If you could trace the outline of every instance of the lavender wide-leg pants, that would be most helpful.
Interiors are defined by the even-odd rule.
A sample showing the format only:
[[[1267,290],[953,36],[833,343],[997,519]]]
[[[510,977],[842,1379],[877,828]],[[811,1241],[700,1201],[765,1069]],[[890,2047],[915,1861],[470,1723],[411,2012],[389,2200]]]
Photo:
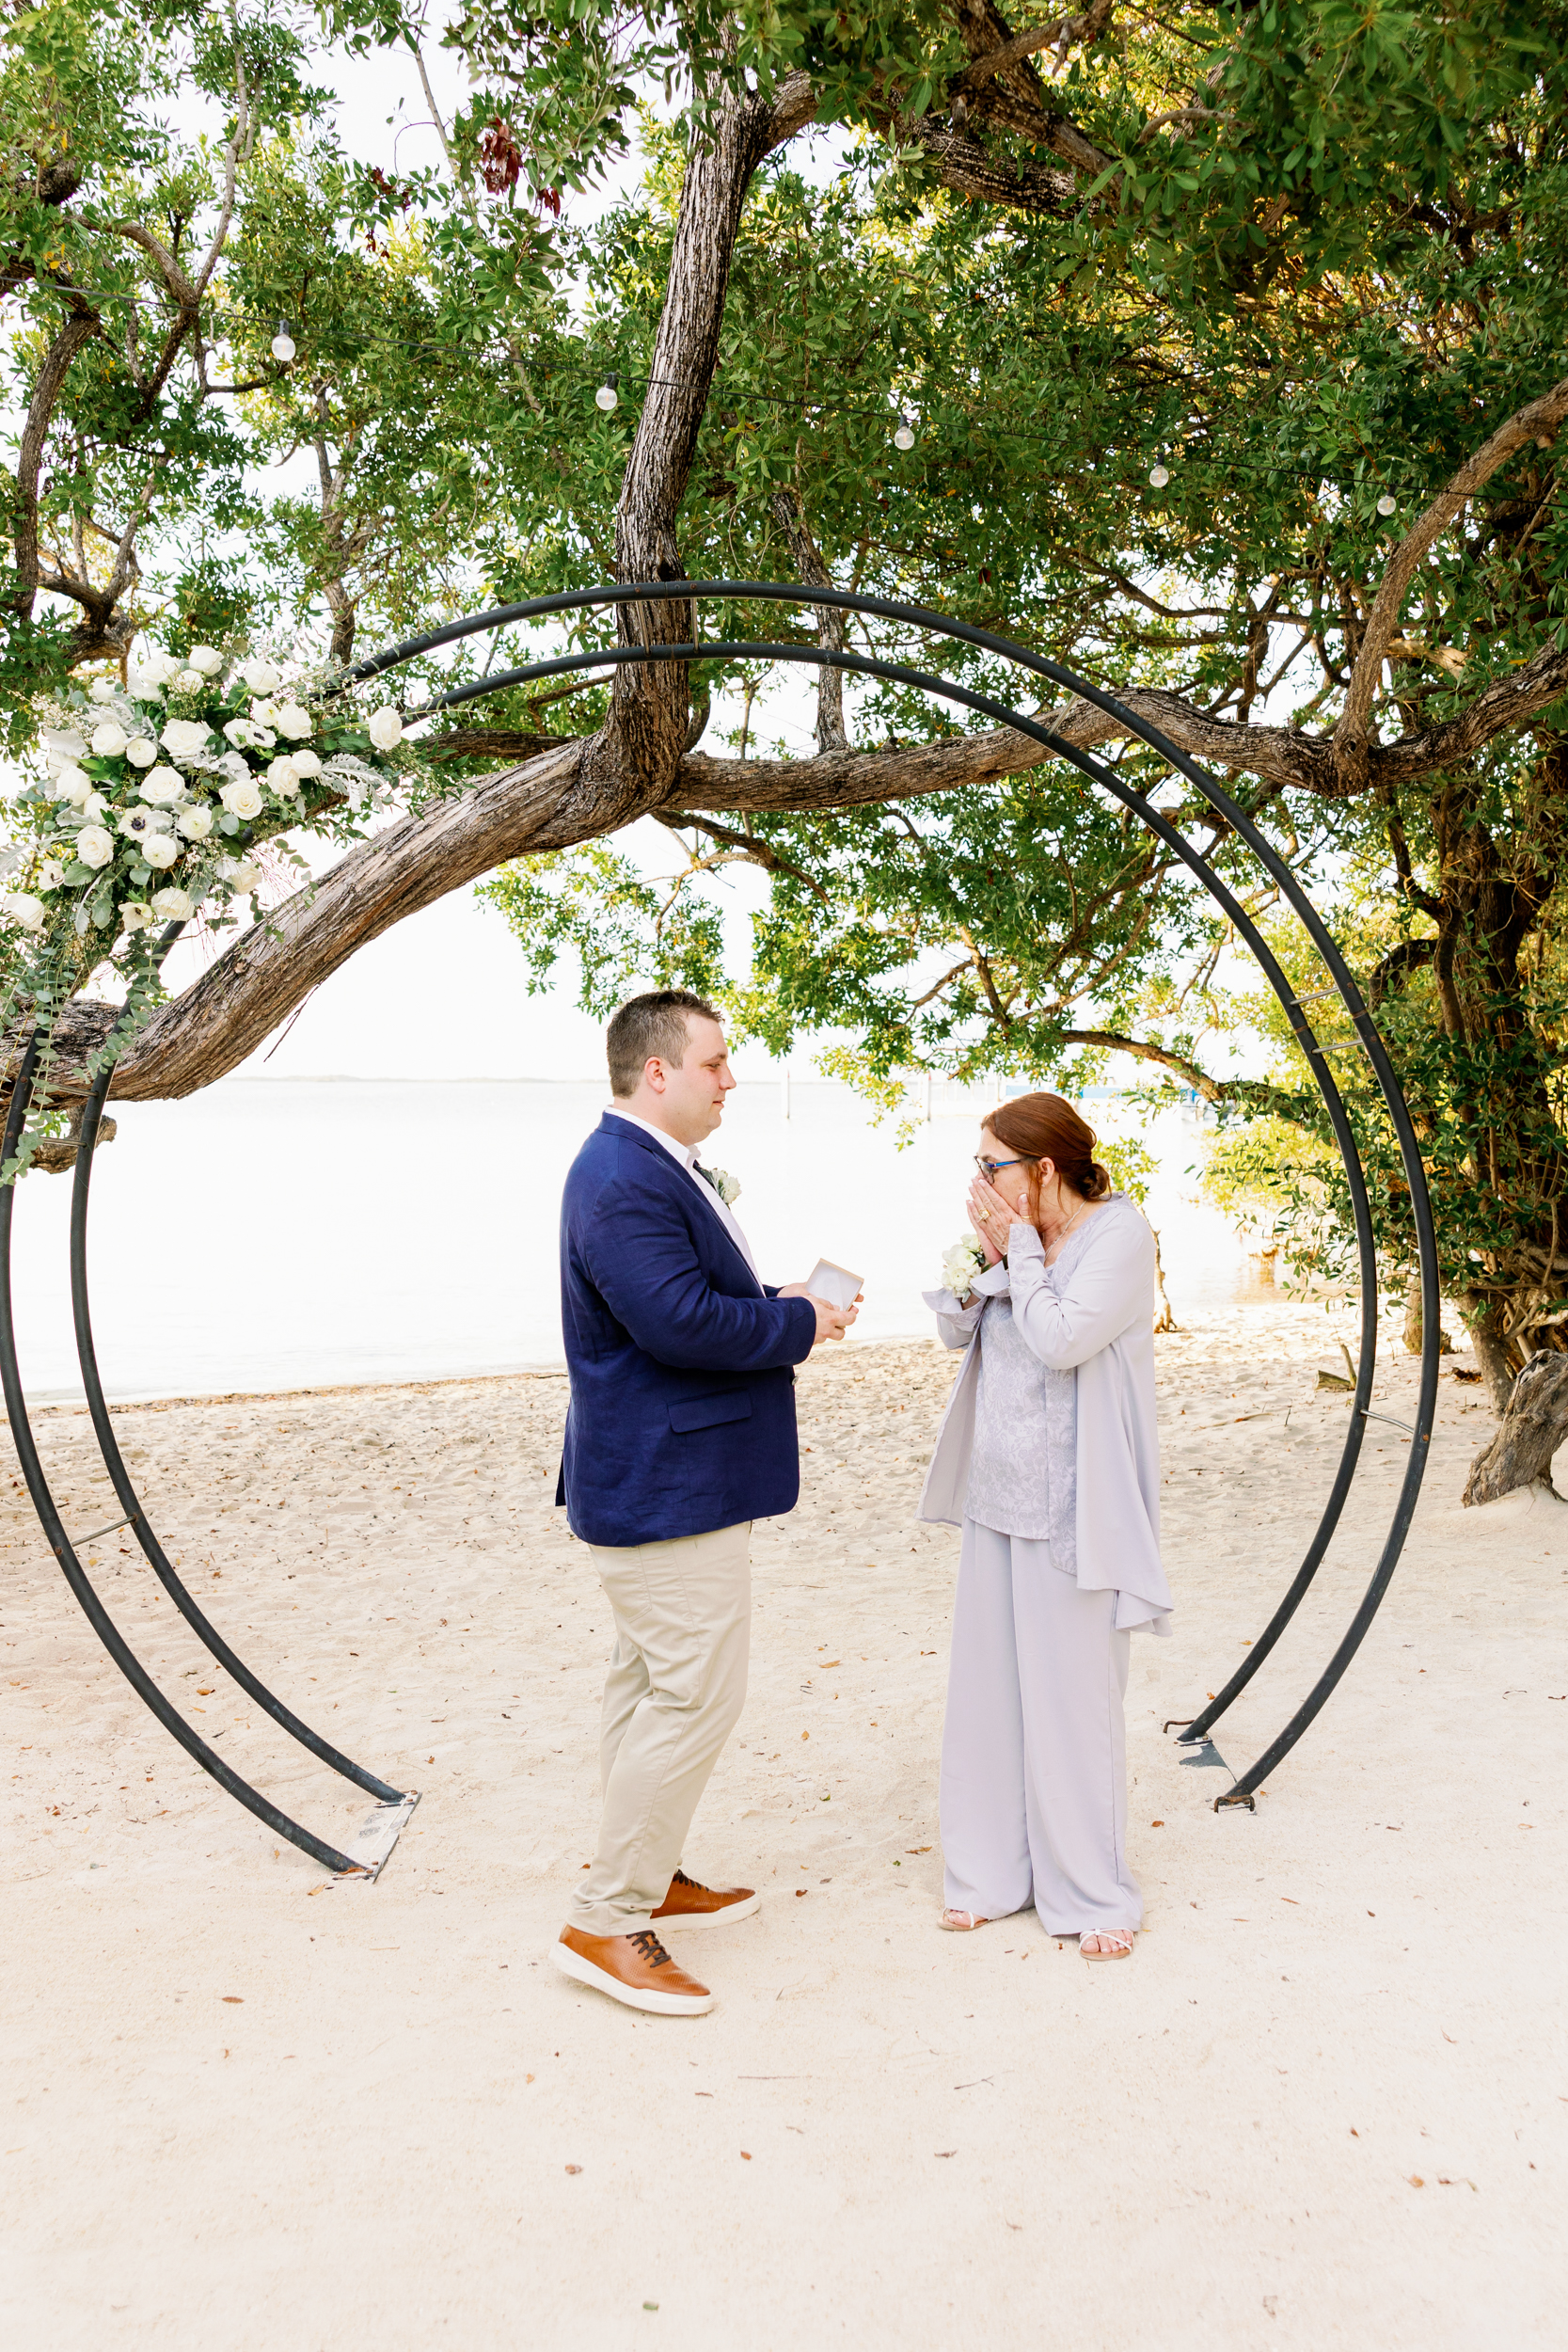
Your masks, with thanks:
[[[939,1788],[946,1905],[995,1920],[1033,1904],[1046,1931],[1064,1935],[1140,1926],[1143,1901],[1126,1859],[1125,1695],[1130,1633],[1115,1630],[1116,1592],[1080,1590],[1074,1579],[1053,1567],[1047,1541],[1009,1536],[965,1518],[956,1599]]]

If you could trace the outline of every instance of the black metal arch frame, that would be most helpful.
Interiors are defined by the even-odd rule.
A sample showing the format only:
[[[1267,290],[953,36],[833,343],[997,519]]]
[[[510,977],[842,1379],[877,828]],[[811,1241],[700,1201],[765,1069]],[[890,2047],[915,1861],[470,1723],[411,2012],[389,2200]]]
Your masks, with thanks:
[[[629,607],[703,599],[783,602],[864,613],[980,647],[1088,700],[1186,778],[1259,860],[1305,928],[1354,1026],[1350,1036],[1320,1043],[1302,1004],[1250,917],[1201,852],[1150,802],[1098,759],[1004,703],[934,674],[863,655],[797,643],[719,641],[619,645],[543,660],[446,691],[421,707],[418,717],[525,682],[617,664],[757,659],[837,668],[925,691],[1013,729],[1071,764],[1139,818],[1201,882],[1252,952],[1279,1000],[1319,1085],[1344,1162],[1356,1228],[1361,1293],[1360,1354],[1346,1440],[1323,1512],[1297,1572],[1243,1662],[1204,1710],[1181,1727],[1181,1743],[1198,1747],[1271,1654],[1310,1586],[1341,1516],[1365,1436],[1375,1361],[1377,1273],[1364,1169],[1326,1055],[1353,1044],[1367,1052],[1398,1138],[1417,1231],[1423,1311],[1423,1348],[1416,1426],[1392,1523],[1364,1597],[1317,1683],[1266,1751],[1214,1805],[1254,1807],[1254,1792],[1307,1730],[1349,1666],[1378,1609],[1403,1548],[1425,1467],[1435,1404],[1439,1340],[1434,1232],[1417,1137],[1386,1051],[1348,966],[1294,875],[1241,806],[1159,730],[1072,672],[1009,641],[925,609],[844,592],[773,581],[625,582],[487,610],[389,648],[350,672],[348,683],[374,676],[469,634],[598,606]],[[166,1699],[101,1604],[74,1543],[68,1535],[40,1462],[23,1398],[12,1312],[10,1254],[15,1185],[0,1190],[0,1385],[30,1497],[72,1592],[111,1657],[156,1717],[205,1771],[272,1830],[336,1871],[374,1876],[419,1796],[392,1788],[311,1731],[246,1668],[188,1592],[151,1530],[119,1448],[98,1371],[87,1289],[87,1219],[97,1134],[114,1069],[108,1053],[86,1102],[74,1173],[71,1230],[71,1279],[77,1349],[89,1412],[105,1468],[143,1552],[185,1621],[242,1690],[310,1753],[380,1802],[353,1855],[341,1852],[286,1816],[239,1776]],[[13,1154],[32,1091],[38,1041],[24,1052],[7,1122],[3,1156]]]

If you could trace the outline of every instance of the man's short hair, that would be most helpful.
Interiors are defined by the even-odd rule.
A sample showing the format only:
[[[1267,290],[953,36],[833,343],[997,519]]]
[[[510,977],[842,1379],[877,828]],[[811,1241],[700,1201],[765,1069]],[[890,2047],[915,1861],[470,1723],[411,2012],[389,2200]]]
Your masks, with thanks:
[[[719,1022],[721,1017],[711,1004],[690,991],[673,989],[649,993],[626,1001],[613,1016],[607,1030],[606,1044],[612,1095],[622,1100],[636,1092],[648,1059],[657,1057],[678,1067],[684,1060],[689,1039],[689,1015],[699,1015]]]

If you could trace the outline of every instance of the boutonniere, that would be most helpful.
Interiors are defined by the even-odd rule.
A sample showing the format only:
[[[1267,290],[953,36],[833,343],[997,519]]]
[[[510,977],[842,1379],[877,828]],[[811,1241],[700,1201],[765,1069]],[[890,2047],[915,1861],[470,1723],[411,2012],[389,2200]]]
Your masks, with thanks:
[[[741,1189],[738,1179],[725,1170],[698,1163],[695,1172],[708,1184],[726,1206],[731,1205],[739,1198]]]

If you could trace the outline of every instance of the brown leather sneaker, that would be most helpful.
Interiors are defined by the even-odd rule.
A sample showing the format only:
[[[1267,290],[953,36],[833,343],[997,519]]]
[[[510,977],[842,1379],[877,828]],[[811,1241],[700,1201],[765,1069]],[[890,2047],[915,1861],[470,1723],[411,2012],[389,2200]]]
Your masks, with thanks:
[[[570,1978],[626,2005],[644,2011],[673,2015],[704,2014],[715,2005],[715,1994],[678,1966],[651,1930],[623,1936],[594,1937],[567,1926],[552,1952],[558,1967]]]
[[[749,1916],[760,1910],[760,1895],[748,1889],[713,1890],[700,1884],[677,1868],[663,1903],[651,1915],[660,1925],[688,1928],[701,1924],[722,1924]]]

